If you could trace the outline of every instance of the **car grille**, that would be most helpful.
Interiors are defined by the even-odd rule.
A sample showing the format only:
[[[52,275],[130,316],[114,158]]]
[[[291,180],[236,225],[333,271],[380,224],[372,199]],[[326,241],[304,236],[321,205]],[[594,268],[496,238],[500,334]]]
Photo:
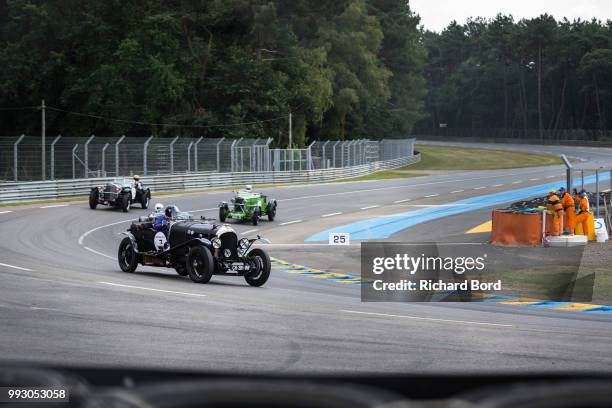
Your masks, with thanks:
[[[235,197],[234,207],[234,211],[243,211],[244,203],[244,199],[239,197],[237,197],[236,199]]]
[[[113,201],[116,199],[117,195],[117,194],[111,186],[106,186],[103,193],[103,199],[106,201]]]
[[[221,250],[220,252],[224,258],[225,249],[229,249],[231,252],[231,259],[236,259],[238,256],[237,252],[237,248],[238,242],[237,235],[231,232],[227,232],[222,234],[220,238],[221,242]]]

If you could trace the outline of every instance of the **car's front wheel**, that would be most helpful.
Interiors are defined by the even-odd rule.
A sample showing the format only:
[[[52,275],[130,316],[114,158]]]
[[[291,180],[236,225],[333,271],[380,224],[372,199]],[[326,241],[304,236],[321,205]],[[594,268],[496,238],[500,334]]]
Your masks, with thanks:
[[[270,222],[274,221],[274,220],[276,213],[276,206],[272,204],[268,204],[267,215],[268,215],[268,219]]]
[[[196,283],[208,283],[213,275],[214,267],[214,263],[212,255],[209,249],[203,246],[198,245],[191,248],[188,254],[187,269],[188,274],[191,280]]]
[[[257,226],[259,221],[260,213],[258,208],[255,208],[252,215],[252,224],[255,226]]]
[[[249,252],[247,256],[254,261],[255,270],[245,275],[245,279],[248,284],[252,286],[258,287],[264,285],[268,279],[270,275],[271,268],[271,264],[270,259],[267,253],[263,250],[259,248],[255,248]]]
[[[132,242],[130,238],[126,237],[121,242],[119,246],[118,253],[118,262],[120,267],[122,271],[131,273],[135,271],[137,267],[138,263],[138,255],[135,250],[133,246]]]
[[[226,210],[225,206],[220,206],[219,209],[219,221],[223,223],[226,219]]]
[[[89,205],[92,210],[96,209],[98,202],[98,190],[96,189],[92,189],[89,196]]]
[[[121,207],[123,212],[128,212],[131,204],[130,196],[127,194],[123,194],[121,197]]]

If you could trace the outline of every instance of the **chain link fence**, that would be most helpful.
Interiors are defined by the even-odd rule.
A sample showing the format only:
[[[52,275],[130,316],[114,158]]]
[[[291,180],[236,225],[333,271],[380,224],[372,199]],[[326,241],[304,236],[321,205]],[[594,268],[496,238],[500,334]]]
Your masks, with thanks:
[[[271,148],[272,139],[231,139],[191,138],[177,137],[173,138],[105,137],[92,136],[86,137],[70,137],[59,135],[46,138],[46,178],[50,180],[140,175],[147,176],[181,174],[196,172],[257,172],[311,170],[349,167],[413,156],[414,139],[388,139],[377,141],[362,139],[347,141],[316,141],[304,149],[283,149]],[[25,135],[14,137],[0,137],[0,181],[25,181],[42,180],[41,148],[41,137]]]

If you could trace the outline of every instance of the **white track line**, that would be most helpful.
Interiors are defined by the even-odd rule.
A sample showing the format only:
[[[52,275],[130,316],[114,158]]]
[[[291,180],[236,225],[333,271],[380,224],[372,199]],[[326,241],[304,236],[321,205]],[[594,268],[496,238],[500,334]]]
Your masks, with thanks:
[[[441,194],[430,194],[432,195],[428,195],[424,196],[424,198],[428,198],[435,197],[439,196]]]
[[[248,230],[240,233],[242,234],[240,235],[245,235],[251,233],[253,233],[259,230],[257,229],[250,229],[252,230]]]
[[[32,271],[34,270],[22,267],[12,265],[3,263],[0,263],[0,266],[2,266],[15,269],[26,271]]]
[[[529,181],[537,181],[541,179],[538,178],[533,178],[529,179]]]
[[[518,184],[522,182],[522,180],[517,180],[519,181],[514,181],[510,184]]]
[[[486,189],[485,188],[487,187],[485,186],[482,186],[474,188],[474,190]]]
[[[116,258],[98,251],[95,250],[86,246],[82,246],[85,247],[83,248],[91,252],[101,256],[105,257],[109,259],[116,260]]]
[[[494,184],[496,185],[492,185],[492,187],[500,187],[504,185],[505,184]]]
[[[184,292],[173,291],[151,288],[128,285],[114,283],[101,281],[97,283],[113,286],[125,288],[144,290],[151,291],[166,293],[185,295],[192,296],[201,297],[205,297],[208,295],[194,293]]]
[[[409,198],[409,199],[398,200],[393,202],[395,204],[397,204],[410,201],[413,200]]]
[[[50,205],[38,207],[41,209],[52,208],[62,207],[66,207],[70,205],[68,204],[59,204],[55,205]]]
[[[370,205],[372,206],[368,206],[360,208],[360,210],[366,210],[376,208],[381,206],[379,205]]]
[[[454,190],[456,191],[451,191],[451,194],[460,193],[460,192],[464,192],[466,190]]]
[[[343,213],[341,212],[335,212],[333,213],[325,214],[320,217],[325,218],[337,215],[341,215]]]
[[[4,211],[0,211],[0,214],[12,213],[14,211],[8,210]]]
[[[365,312],[349,310],[340,310],[340,312],[347,313],[369,315],[374,316],[403,318],[408,319],[429,321],[442,322],[454,323],[467,324],[482,325],[486,326],[507,327],[514,327],[513,325],[496,323],[482,322],[456,320],[433,318],[422,317],[414,316],[400,315],[377,313]]]
[[[554,175],[551,175],[546,177],[548,179],[555,178],[555,176]]]
[[[302,220],[293,220],[295,221],[291,221],[278,224],[281,226],[288,225],[296,223],[302,222]]]

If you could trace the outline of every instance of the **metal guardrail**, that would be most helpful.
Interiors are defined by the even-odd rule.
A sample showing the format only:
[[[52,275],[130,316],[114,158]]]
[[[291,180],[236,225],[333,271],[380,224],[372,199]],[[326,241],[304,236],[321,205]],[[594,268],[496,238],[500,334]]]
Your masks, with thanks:
[[[298,171],[236,172],[225,173],[211,172],[205,172],[176,175],[150,176],[141,177],[142,183],[153,191],[188,191],[208,189],[218,187],[227,187],[248,184],[280,184],[321,182],[367,175],[378,171],[391,169],[420,162],[420,153],[412,156],[390,160],[374,162],[350,167]],[[0,203],[13,203],[49,200],[82,196],[88,195],[91,188],[113,180],[113,178],[88,178],[86,179],[72,179],[37,182],[9,182],[0,184]]]

